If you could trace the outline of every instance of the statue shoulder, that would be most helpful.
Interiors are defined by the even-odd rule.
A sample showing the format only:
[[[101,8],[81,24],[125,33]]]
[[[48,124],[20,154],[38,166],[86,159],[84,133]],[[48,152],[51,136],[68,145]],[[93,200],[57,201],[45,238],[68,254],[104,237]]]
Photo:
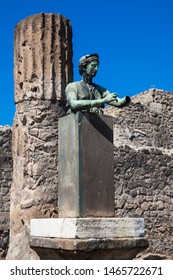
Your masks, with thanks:
[[[77,88],[77,83],[79,82],[72,82],[68,84],[67,83],[66,89],[66,93],[68,91],[75,90],[76,92]]]

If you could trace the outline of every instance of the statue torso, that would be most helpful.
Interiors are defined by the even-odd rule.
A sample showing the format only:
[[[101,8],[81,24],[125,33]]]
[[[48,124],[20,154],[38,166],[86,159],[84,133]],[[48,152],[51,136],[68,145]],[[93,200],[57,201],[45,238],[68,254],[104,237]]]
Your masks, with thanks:
[[[73,82],[67,85],[66,89],[66,93],[67,101],[69,98],[69,94],[67,93],[73,92],[75,93],[77,101],[78,100],[88,100],[101,99],[106,96],[106,89],[94,83],[88,84],[81,80],[82,81],[74,82]],[[86,111],[91,112],[103,113],[101,109],[102,108],[104,108],[104,104],[100,109],[95,107],[88,110]]]
[[[99,99],[103,98],[103,91],[105,91],[106,90],[102,88],[96,84],[92,83],[93,84],[87,84],[82,80],[78,82],[76,82],[77,92],[77,99],[80,100],[88,100]]]

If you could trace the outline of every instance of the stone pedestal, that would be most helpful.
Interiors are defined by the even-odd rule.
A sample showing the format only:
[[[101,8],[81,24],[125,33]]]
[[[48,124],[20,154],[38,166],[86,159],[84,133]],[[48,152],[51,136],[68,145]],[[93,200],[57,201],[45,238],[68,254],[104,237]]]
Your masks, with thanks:
[[[56,218],[52,219],[31,219],[31,237],[43,237],[71,239],[72,238],[80,239],[93,238],[97,239],[98,238],[121,238],[144,237],[144,220],[141,218]]]
[[[35,219],[31,220],[30,245],[37,253],[41,259],[132,259],[140,252],[147,248],[148,244],[147,240],[144,237],[144,220],[140,218],[132,219],[134,218],[60,218],[56,219]]]
[[[100,116],[93,114],[79,112],[76,114],[72,114],[62,118],[59,121],[59,183],[58,187],[59,215],[58,219],[31,219],[30,243],[41,259],[133,259],[138,253],[147,248],[148,243],[144,236],[144,219],[121,218],[123,219],[114,218],[114,197],[113,166],[113,143],[112,118],[107,116]]]
[[[59,217],[114,217],[114,189],[113,166],[113,122],[112,117],[79,112],[76,114],[71,114],[60,119],[59,122],[59,183],[58,187]]]

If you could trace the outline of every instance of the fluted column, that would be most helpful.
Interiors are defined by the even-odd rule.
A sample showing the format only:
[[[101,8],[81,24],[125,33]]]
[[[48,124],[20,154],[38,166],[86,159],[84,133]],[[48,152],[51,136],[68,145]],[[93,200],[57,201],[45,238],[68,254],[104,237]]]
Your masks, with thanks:
[[[14,67],[15,91],[15,102],[18,103],[25,100],[34,100],[38,99],[47,100],[64,100],[64,93],[66,84],[72,81],[72,45],[71,41],[72,33],[70,23],[67,19],[58,14],[46,14],[43,13],[28,17],[17,25],[15,29],[15,41],[14,45],[15,49],[14,58],[15,69]]]
[[[29,242],[29,224],[31,218],[43,218],[58,217],[58,123],[59,117],[64,116],[64,93],[66,84],[72,81],[72,32],[69,20],[58,14],[42,14],[30,16],[20,22],[15,29],[14,56],[14,71],[16,112],[13,127],[13,182],[11,192],[11,199],[10,220],[11,225],[10,244],[7,259],[37,259],[38,257],[34,251],[30,249]]]

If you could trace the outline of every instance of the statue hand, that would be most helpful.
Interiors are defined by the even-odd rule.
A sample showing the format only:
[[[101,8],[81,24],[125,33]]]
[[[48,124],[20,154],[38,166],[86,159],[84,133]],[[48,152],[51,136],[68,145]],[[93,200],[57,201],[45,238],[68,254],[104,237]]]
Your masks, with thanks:
[[[114,101],[116,101],[117,95],[116,93],[114,93],[107,95],[104,99],[105,104],[106,103]]]

